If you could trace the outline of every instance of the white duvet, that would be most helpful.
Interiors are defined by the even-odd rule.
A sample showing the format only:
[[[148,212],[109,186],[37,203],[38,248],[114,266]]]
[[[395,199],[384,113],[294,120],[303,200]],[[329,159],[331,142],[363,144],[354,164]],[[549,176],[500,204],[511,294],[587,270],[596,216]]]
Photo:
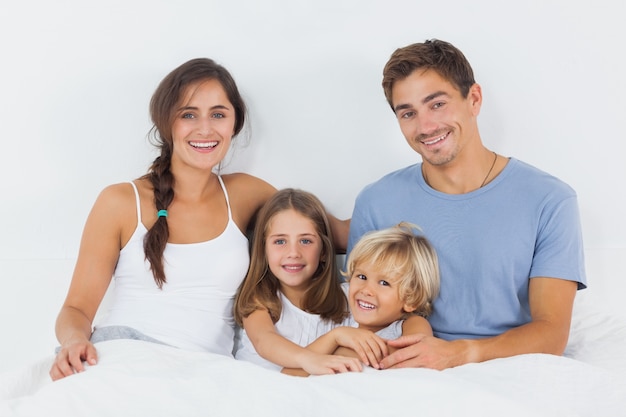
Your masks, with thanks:
[[[287,376],[226,357],[206,353],[190,352],[152,343],[128,340],[109,341],[97,344],[100,359],[98,365],[90,367],[84,372],[53,383],[48,376],[52,355],[24,369],[0,375],[0,416],[251,416],[439,416],[590,416],[597,417],[626,416],[626,327],[623,322],[593,315],[576,316],[566,354],[577,358],[532,354],[467,365],[443,371],[415,369],[377,371],[369,368],[363,372],[304,378]]]

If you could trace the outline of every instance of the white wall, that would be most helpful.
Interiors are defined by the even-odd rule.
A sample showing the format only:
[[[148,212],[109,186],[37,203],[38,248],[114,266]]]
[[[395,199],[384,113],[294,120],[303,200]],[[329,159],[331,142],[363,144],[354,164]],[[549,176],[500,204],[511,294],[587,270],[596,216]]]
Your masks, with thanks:
[[[558,176],[578,190],[587,252],[590,289],[586,296],[618,312],[625,291],[626,221],[625,163],[626,73],[622,1],[553,0],[517,2],[452,0],[447,2],[342,0],[222,1],[109,0],[105,2],[39,0],[14,2],[0,3],[0,125],[2,129],[0,181],[0,321],[3,342],[0,346],[0,372],[49,353],[55,346],[53,323],[68,286],[84,220],[98,192],[107,184],[129,180],[142,175],[155,155],[147,141],[149,98],[160,79],[176,66],[193,57],[210,56],[230,69],[247,99],[250,110],[249,146],[236,148],[229,170],[245,171],[261,177],[278,187],[295,186],[316,192],[336,216],[349,218],[356,193],[365,185],[385,173],[419,160],[404,141],[380,88],[382,67],[395,48],[434,37],[450,41],[466,53],[484,90],[484,103],[480,120],[483,142],[501,154],[515,156]]]

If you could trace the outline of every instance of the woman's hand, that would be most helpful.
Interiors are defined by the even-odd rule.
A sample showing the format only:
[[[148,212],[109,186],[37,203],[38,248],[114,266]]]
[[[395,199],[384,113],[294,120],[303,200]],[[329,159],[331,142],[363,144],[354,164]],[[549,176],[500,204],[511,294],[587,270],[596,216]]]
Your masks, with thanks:
[[[55,381],[78,372],[85,371],[83,360],[90,365],[95,365],[97,362],[97,353],[93,344],[87,340],[81,338],[74,341],[69,341],[62,346],[57,354],[52,367],[49,373],[53,381]]]

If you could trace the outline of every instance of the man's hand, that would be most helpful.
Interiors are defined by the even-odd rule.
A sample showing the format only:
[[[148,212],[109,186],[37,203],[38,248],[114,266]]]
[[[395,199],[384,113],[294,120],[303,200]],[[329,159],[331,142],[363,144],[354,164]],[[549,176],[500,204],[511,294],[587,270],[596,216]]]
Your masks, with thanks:
[[[441,370],[466,363],[467,351],[466,341],[460,340],[452,342],[421,334],[412,334],[414,335],[403,336],[397,339],[388,341],[388,346],[399,349],[393,353],[386,357],[381,362],[381,369],[416,367],[420,367]]]

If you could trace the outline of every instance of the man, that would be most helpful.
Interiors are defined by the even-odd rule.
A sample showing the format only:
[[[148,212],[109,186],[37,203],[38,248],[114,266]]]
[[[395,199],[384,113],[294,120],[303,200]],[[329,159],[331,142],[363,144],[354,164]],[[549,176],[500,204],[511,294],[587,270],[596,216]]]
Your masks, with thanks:
[[[422,162],[391,173],[365,188],[357,197],[350,227],[348,253],[363,234],[405,221],[418,224],[438,252],[441,274],[441,290],[429,319],[436,337],[408,336],[388,343],[400,349],[382,361],[381,367],[425,367],[439,369],[526,353],[563,354],[568,338],[574,297],[577,289],[586,288],[581,231],[576,194],[570,187],[554,177],[513,158],[507,158],[488,149],[482,143],[477,123],[482,101],[481,87],[475,82],[472,69],[464,55],[451,44],[437,39],[396,49],[383,70],[383,90],[409,146],[422,157]]]

